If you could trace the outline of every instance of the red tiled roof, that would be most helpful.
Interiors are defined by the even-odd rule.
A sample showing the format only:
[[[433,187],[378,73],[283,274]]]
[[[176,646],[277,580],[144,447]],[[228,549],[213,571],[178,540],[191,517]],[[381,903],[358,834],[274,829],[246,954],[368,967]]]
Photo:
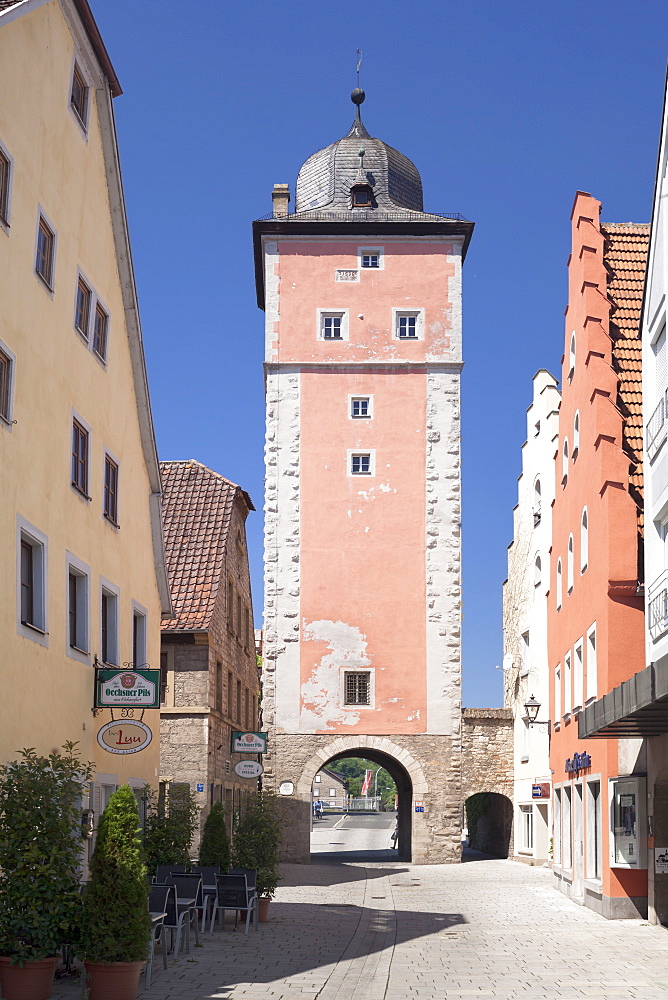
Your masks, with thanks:
[[[160,462],[163,490],[163,506],[166,559],[174,613],[174,617],[163,619],[161,626],[164,631],[189,631],[208,629],[213,612],[221,578],[228,530],[235,498],[241,496],[249,509],[254,509],[249,497],[241,488],[195,460]]]
[[[612,341],[612,364],[619,378],[617,405],[624,415],[623,447],[630,460],[630,483],[632,495],[637,505],[639,529],[643,531],[642,400],[642,373],[640,316],[649,242],[650,225],[646,224],[630,224],[601,224],[601,231],[605,239],[604,259],[608,272],[608,296],[612,304],[610,319],[610,334]]]

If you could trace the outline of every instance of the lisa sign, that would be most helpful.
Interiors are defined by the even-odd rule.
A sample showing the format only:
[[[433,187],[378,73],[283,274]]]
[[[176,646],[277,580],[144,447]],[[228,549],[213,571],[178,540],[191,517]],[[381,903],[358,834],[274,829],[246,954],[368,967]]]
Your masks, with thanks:
[[[232,734],[232,752],[255,753],[265,753],[267,750],[267,733],[261,732],[240,732],[234,731]]]
[[[97,670],[95,707],[122,707],[159,708],[159,670],[121,670],[114,668]]]
[[[124,720],[108,723],[101,728],[97,735],[97,742],[101,747],[109,752],[117,754],[127,754],[139,752],[144,749],[152,742],[152,732],[148,726],[141,722],[133,720]]]

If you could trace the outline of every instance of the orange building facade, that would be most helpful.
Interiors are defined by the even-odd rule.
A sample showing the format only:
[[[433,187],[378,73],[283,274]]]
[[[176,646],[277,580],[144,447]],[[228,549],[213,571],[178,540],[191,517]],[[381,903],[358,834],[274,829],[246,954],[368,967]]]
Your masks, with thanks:
[[[640,739],[581,739],[584,709],[644,666],[644,625],[642,576],[642,469],[641,366],[639,320],[648,226],[600,224],[600,201],[578,191],[572,215],[572,250],[569,261],[569,287],[558,443],[555,459],[556,497],[554,502],[548,622],[552,731],[550,760],[554,791],[553,869],[559,888],[607,917],[627,917],[647,913],[647,846],[640,834],[645,803],[644,753]]]

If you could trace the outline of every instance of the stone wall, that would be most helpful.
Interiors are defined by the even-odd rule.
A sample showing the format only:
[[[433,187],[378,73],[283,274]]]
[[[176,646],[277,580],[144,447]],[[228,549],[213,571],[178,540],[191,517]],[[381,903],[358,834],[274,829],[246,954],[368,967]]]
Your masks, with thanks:
[[[487,853],[512,856],[514,849],[512,824],[514,783],[514,726],[512,710],[500,708],[484,709],[462,709],[462,801],[473,795],[483,792],[494,793],[489,799],[489,812],[478,822],[478,840],[474,847]]]

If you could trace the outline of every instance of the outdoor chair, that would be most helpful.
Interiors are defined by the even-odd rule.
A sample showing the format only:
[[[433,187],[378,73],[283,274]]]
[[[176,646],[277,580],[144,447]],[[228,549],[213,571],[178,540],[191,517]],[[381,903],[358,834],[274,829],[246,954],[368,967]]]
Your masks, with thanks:
[[[202,878],[202,889],[204,897],[204,906],[203,908],[201,929],[203,933],[206,928],[206,920],[209,903],[213,905],[216,890],[215,879],[216,875],[220,873],[220,866],[206,866],[194,865],[192,869],[193,874],[199,874]]]
[[[177,897],[177,905],[181,906],[181,900],[190,899],[195,901],[186,910],[189,915],[189,927],[194,925],[196,946],[199,946],[199,909],[205,916],[209,897],[204,896],[202,888],[202,877],[198,874],[181,874],[173,870],[167,878],[166,883],[175,885]]]
[[[245,911],[246,915],[245,932],[247,936],[251,918],[253,917],[256,931],[258,930],[257,911],[257,896],[253,890],[249,890],[245,874],[218,874],[216,878],[216,892],[210,926],[210,933],[213,933],[216,917],[222,910],[222,925],[224,930],[225,911],[229,909],[235,911],[235,930],[237,925],[240,912]]]
[[[154,882],[158,884],[163,884],[167,883],[167,878],[172,872],[176,873],[185,874],[186,870],[186,865],[175,865],[158,865],[156,869],[156,874]]]
[[[166,915],[163,925],[170,930],[172,951],[174,960],[178,959],[182,933],[185,926],[186,934],[186,953],[190,954],[190,920],[186,920],[189,911],[179,912],[177,902],[176,889],[173,884],[163,884],[163,886],[155,885],[151,888],[166,888],[170,891],[166,897],[164,911]]]
[[[228,874],[245,875],[247,886],[249,893],[255,897],[256,903],[254,918],[255,924],[257,925],[259,918],[259,907],[257,903],[257,871],[255,870],[237,867],[228,869]]]
[[[166,914],[162,918],[154,920],[145,969],[145,988],[149,987],[151,982],[155,947],[158,942],[161,946],[164,970],[168,969],[167,956],[167,944],[165,919],[167,914],[167,902],[170,892],[173,896],[173,887],[166,885],[152,886],[149,892],[148,906],[150,914]]]

